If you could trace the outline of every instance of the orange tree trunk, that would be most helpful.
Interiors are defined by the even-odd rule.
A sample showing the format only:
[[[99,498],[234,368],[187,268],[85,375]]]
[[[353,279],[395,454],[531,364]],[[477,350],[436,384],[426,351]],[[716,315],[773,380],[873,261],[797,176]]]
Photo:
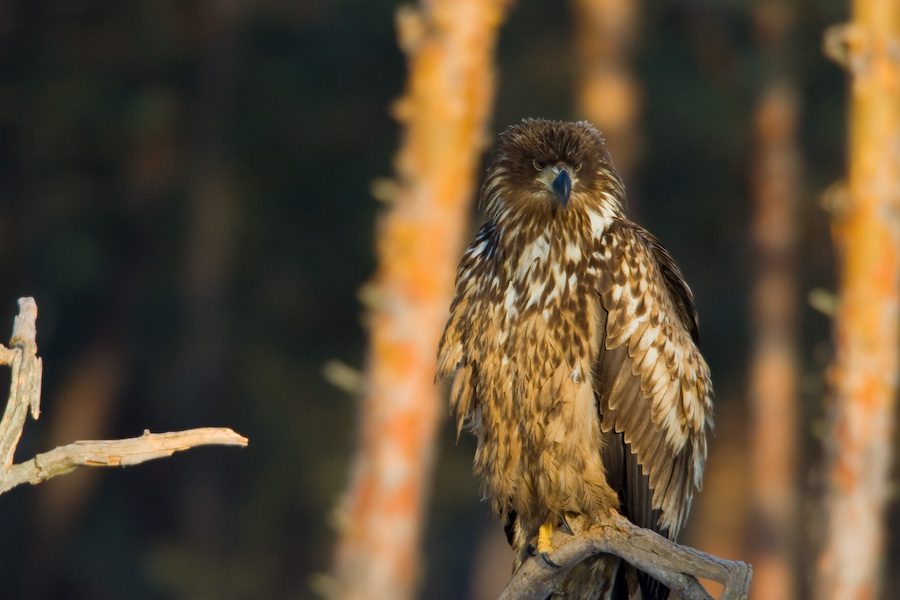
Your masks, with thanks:
[[[475,182],[494,90],[493,48],[509,0],[423,0],[421,9],[405,8],[398,14],[399,44],[408,56],[409,74],[405,95],[394,105],[395,117],[404,126],[395,182],[379,186],[379,195],[391,205],[377,225],[377,273],[366,294],[371,309],[370,338],[365,394],[360,408],[358,442],[349,489],[339,510],[339,535],[330,585],[332,598],[400,600],[412,598],[418,578],[418,558],[425,502],[434,460],[436,433],[444,410],[433,382],[437,341],[447,315],[455,271]]]
[[[640,2],[636,0],[572,0],[575,17],[576,46],[578,65],[576,88],[576,102],[579,115],[593,123],[602,133],[620,175],[628,185],[639,148],[638,119],[641,109],[641,90],[632,68],[637,35]],[[631,204],[636,200],[629,197]]]
[[[799,118],[798,94],[790,66],[790,44],[795,18],[792,1],[769,0],[756,4],[753,12],[758,54],[766,71],[756,110],[754,133],[756,151],[752,171],[754,210],[752,236],[756,265],[751,306],[752,351],[749,376],[749,398],[752,417],[752,530],[748,531],[750,556],[754,571],[752,598],[771,600],[790,600],[797,597],[797,483],[798,341],[799,296],[797,258],[797,225],[802,163],[796,135]]]
[[[837,208],[833,223],[833,236],[839,263],[839,283],[835,330],[835,362],[832,373],[834,400],[828,455],[827,533],[818,565],[817,598],[866,600],[879,597],[884,531],[883,517],[891,452],[898,379],[898,339],[900,331],[900,127],[900,3],[895,0],[855,0],[853,7],[853,23],[828,31],[825,49],[846,66],[851,76],[849,179],[845,205]]]
[[[752,461],[753,529],[748,532],[754,570],[753,596],[770,600],[789,600],[796,595],[794,574],[797,525],[797,396],[798,386],[797,329],[798,295],[796,260],[796,224],[798,157],[793,131],[796,120],[796,105],[787,89],[775,85],[766,89],[757,110],[758,162],[754,173],[755,191],[754,242],[757,266],[751,308],[753,326],[749,389],[752,414]],[[763,123],[769,120],[788,119],[790,124]],[[764,131],[768,127],[786,127],[788,131]]]

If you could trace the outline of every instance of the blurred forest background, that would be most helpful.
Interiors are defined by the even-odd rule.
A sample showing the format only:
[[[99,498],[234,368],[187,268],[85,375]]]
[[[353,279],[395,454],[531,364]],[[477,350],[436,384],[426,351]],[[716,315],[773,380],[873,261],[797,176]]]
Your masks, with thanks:
[[[315,574],[328,571],[334,537],[330,515],[345,484],[355,425],[356,399],[326,382],[322,366],[334,359],[361,369],[366,341],[357,292],[373,271],[373,230],[378,207],[370,192],[373,180],[390,175],[399,132],[388,108],[404,87],[405,63],[395,41],[395,1],[93,1],[0,2],[0,324],[11,324],[18,296],[33,295],[39,303],[38,349],[44,360],[43,418],[27,424],[17,460],[77,439],[122,437],[201,426],[228,426],[251,439],[247,450],[207,448],[126,470],[85,470],[33,487],[18,488],[0,500],[3,598],[313,598]],[[753,525],[747,500],[750,463],[747,398],[753,256],[751,245],[754,110],[771,61],[762,50],[757,1],[663,0],[641,3],[632,67],[641,89],[626,178],[631,215],[666,243],[693,288],[701,320],[702,349],[711,366],[717,390],[717,426],[705,483],[682,541],[729,559],[745,559]],[[823,29],[847,18],[843,0],[797,0],[773,18],[791,21],[785,59],[797,91],[802,178],[797,236],[800,361],[798,486],[803,490],[802,539],[811,539],[826,390],[823,372],[831,355],[829,320],[805,301],[811,289],[832,289],[833,271],[827,214],[818,204],[828,186],[844,175],[846,76],[820,52]],[[425,540],[422,598],[490,598],[509,574],[500,524],[491,521],[470,471],[473,442],[445,424]],[[517,1],[500,33],[498,90],[491,130],[495,133],[526,116],[576,120],[575,16],[569,3]],[[890,565],[898,562],[897,538],[890,535]]]

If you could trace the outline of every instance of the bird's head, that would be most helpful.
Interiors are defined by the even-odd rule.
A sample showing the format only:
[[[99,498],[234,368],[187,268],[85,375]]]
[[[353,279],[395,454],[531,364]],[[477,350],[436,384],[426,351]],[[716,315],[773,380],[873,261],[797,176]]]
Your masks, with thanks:
[[[599,132],[586,121],[574,123],[536,119],[526,119],[502,133],[496,150],[492,156],[482,194],[482,206],[492,219],[498,219],[510,213],[560,214],[577,206],[581,209],[591,209],[605,216],[621,214],[621,202],[624,192],[621,181],[616,173]]]

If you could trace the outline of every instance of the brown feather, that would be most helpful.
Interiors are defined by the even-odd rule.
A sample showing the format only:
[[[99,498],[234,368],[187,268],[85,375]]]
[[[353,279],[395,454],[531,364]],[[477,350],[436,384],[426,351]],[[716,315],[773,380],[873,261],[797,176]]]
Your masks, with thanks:
[[[625,193],[597,131],[588,124],[528,120],[503,132],[482,189],[481,204],[489,218],[464,254],[457,272],[456,291],[438,353],[437,379],[456,373],[449,400],[460,430],[466,424],[478,439],[473,468],[481,480],[483,494],[503,521],[519,567],[543,522],[559,524],[564,516],[589,520],[611,508],[619,509],[636,523],[674,538],[683,524],[694,492],[699,489],[706,455],[706,432],[711,426],[711,385],[708,369],[697,348],[698,330],[693,298],[676,264],[655,237],[624,218],[621,206]],[[645,600],[665,597],[665,587],[605,554],[574,568],[553,598],[609,598],[642,590]],[[563,204],[550,182],[557,177],[569,177],[572,193]]]

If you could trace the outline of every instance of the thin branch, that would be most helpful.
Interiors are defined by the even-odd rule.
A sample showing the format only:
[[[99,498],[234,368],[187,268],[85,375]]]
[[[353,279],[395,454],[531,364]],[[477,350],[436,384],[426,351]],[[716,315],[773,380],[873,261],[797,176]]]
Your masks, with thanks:
[[[712,599],[696,578],[703,577],[723,584],[724,589],[720,600],[743,600],[747,598],[752,574],[750,566],[741,562],[726,561],[687,547],[681,546],[654,532],[638,527],[616,512],[610,511],[609,516],[586,531],[574,536],[557,531],[552,539],[554,560],[560,567],[550,567],[541,557],[532,557],[521,566],[503,592],[498,600],[544,600],[554,588],[575,565],[598,553],[608,553],[616,555],[665,584],[683,600],[708,600]]]
[[[9,349],[0,345],[0,359],[12,368],[9,399],[0,427],[0,478],[5,478],[11,469],[15,450],[21,435],[29,409],[34,419],[39,418],[42,371],[42,360],[37,356],[36,331],[37,306],[33,298],[22,298],[18,300],[20,312],[15,320]]]
[[[148,430],[140,437],[112,440],[90,440],[78,441],[38,455],[33,459],[14,465],[9,474],[0,484],[0,494],[24,483],[36,484],[56,476],[68,473],[80,466],[99,466],[104,467],[129,466],[172,455],[177,452],[203,445],[219,445],[246,446],[249,440],[228,428],[199,428],[183,431],[151,434]]]
[[[13,459],[29,410],[34,420],[39,417],[42,374],[42,361],[37,355],[36,330],[37,307],[33,298],[20,298],[20,313],[15,320],[9,349],[0,344],[0,364],[11,365],[12,373],[9,398],[0,428],[0,494],[24,483],[34,484],[71,471],[80,466],[128,466],[171,455],[176,452],[203,445],[227,445],[246,446],[249,440],[227,428],[201,428],[177,432],[151,434],[148,430],[140,437],[115,440],[94,440],[78,441],[39,455],[25,462],[13,465]]]

